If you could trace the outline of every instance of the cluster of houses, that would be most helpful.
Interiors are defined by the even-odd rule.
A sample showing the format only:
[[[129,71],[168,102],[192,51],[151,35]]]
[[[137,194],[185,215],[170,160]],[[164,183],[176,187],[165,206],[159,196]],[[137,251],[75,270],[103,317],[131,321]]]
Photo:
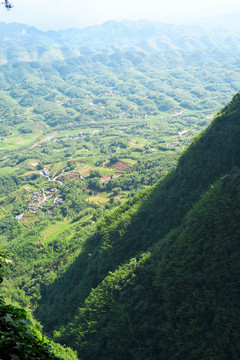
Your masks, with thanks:
[[[178,132],[178,137],[180,138],[184,135],[186,135],[189,131],[187,130],[182,131]],[[172,142],[171,144],[167,144],[166,147],[174,147],[180,144],[179,143],[178,141],[177,141]],[[188,143],[192,140],[187,140],[186,143]]]
[[[125,117],[127,118],[131,118],[140,120],[144,119],[148,119],[148,115],[144,115],[144,116],[134,114],[126,113],[125,112]]]
[[[179,137],[181,137],[185,134],[188,133],[188,130],[183,130],[185,131],[178,132]]]
[[[40,191],[36,191],[31,195],[33,195],[33,199],[32,200],[30,204],[29,202],[29,211],[32,213],[36,214],[37,211],[39,206],[39,202],[41,201],[42,195]]]
[[[64,138],[54,138],[53,141],[52,139],[53,143],[65,141],[69,138],[71,138],[75,140],[79,139],[83,139],[87,137],[86,136],[82,134],[77,135],[79,136],[72,135],[68,135]]]
[[[52,195],[58,190],[55,188],[53,188],[49,190],[46,190],[46,194],[51,195]]]
[[[31,202],[29,204],[29,212],[36,214],[39,209],[39,207],[43,206],[48,200],[50,200],[57,191],[57,188],[51,188],[51,189],[44,191],[44,189],[41,191],[39,190],[32,193],[33,197]],[[62,205],[63,201],[62,195],[60,194],[54,199],[53,203],[56,207]],[[23,220],[25,213],[21,213],[23,214],[18,215],[14,216],[19,223]],[[51,210],[47,210],[45,213],[46,216],[52,216],[52,214],[53,214]]]
[[[43,189],[43,194],[39,191],[34,192],[33,195],[33,199],[31,203],[29,205],[29,211],[35,214],[37,212],[38,208],[44,205],[45,205],[46,202],[52,198],[54,194],[57,190],[56,188],[51,188],[53,189],[46,190],[45,193]],[[63,201],[60,202],[56,201],[56,200],[60,198],[62,199],[62,198],[61,194],[54,199],[54,204],[57,205],[61,205]]]
[[[178,145],[180,143],[177,141],[173,142],[171,144],[167,144],[166,147],[174,147]]]

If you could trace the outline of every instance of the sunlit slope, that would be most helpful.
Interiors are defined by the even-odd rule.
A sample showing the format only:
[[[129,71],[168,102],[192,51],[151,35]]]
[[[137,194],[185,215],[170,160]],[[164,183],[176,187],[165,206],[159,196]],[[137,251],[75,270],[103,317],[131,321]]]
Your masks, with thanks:
[[[181,224],[184,217],[201,195],[207,191],[213,183],[226,174],[235,166],[240,166],[239,152],[240,148],[239,138],[240,134],[240,96],[238,93],[228,106],[218,113],[210,127],[196,138],[194,142],[182,156],[179,162],[177,169],[153,187],[141,193],[105,218],[98,225],[97,232],[85,242],[83,250],[76,261],[51,287],[45,288],[42,293],[42,299],[36,313],[49,332],[54,327],[71,319],[72,314],[76,312],[77,307],[82,304],[91,289],[96,287],[105,277],[109,271],[114,271],[120,265],[128,262],[131,257],[138,257],[140,253],[147,250],[165,236],[168,232]]]

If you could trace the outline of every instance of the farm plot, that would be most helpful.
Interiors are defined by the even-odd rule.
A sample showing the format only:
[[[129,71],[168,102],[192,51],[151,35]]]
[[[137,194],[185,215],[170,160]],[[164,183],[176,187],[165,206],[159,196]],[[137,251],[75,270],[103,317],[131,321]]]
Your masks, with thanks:
[[[80,173],[80,175],[84,176],[82,177],[87,177],[89,174],[91,170],[95,169],[95,167],[86,165],[80,168],[75,169],[74,171]]]
[[[119,162],[115,163],[113,165],[109,166],[109,168],[114,169],[120,172],[121,171],[131,170],[131,166],[128,165],[122,162]]]

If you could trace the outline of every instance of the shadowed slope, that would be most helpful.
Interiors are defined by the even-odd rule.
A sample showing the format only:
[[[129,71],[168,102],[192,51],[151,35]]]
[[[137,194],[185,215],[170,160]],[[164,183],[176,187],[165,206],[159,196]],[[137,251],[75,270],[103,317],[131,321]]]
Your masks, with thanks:
[[[94,288],[102,281],[109,271],[113,271],[121,264],[128,262],[131,257],[137,256],[164,237],[170,230],[180,225],[182,220],[186,213],[200,197],[217,179],[230,171],[233,166],[240,166],[240,97],[238,93],[233,99],[231,103],[218,113],[210,127],[196,138],[194,142],[181,157],[177,169],[153,187],[141,193],[105,218],[99,224],[96,234],[86,241],[84,250],[77,260],[61,278],[57,279],[52,287],[43,289],[42,299],[37,310],[37,315],[50,332],[54,326],[62,324],[71,319],[77,308],[84,300],[92,288]]]
[[[168,359],[166,360],[199,359],[203,360],[216,359],[223,360],[238,359],[240,348],[239,338],[240,332],[240,266],[239,262],[240,252],[240,212],[239,208],[240,194],[240,172],[238,168],[215,184],[197,203],[187,215],[182,226],[168,235],[165,241],[161,241],[152,248],[150,253],[143,255],[139,260],[133,259],[127,264],[107,276],[99,286],[92,291],[72,323],[63,335],[62,340],[76,345],[82,359],[114,360],[127,359],[149,360]]]

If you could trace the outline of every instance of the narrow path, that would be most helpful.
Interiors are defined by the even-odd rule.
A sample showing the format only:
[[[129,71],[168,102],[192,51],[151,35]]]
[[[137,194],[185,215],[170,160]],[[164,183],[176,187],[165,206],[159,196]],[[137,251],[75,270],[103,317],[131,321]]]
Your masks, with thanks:
[[[61,184],[59,185],[63,185],[63,183],[59,180],[56,179],[66,171],[64,169],[59,175],[52,179],[49,179],[51,178],[47,175],[44,175],[41,170],[39,173],[41,173],[39,174],[47,178],[49,182],[57,182]]]

